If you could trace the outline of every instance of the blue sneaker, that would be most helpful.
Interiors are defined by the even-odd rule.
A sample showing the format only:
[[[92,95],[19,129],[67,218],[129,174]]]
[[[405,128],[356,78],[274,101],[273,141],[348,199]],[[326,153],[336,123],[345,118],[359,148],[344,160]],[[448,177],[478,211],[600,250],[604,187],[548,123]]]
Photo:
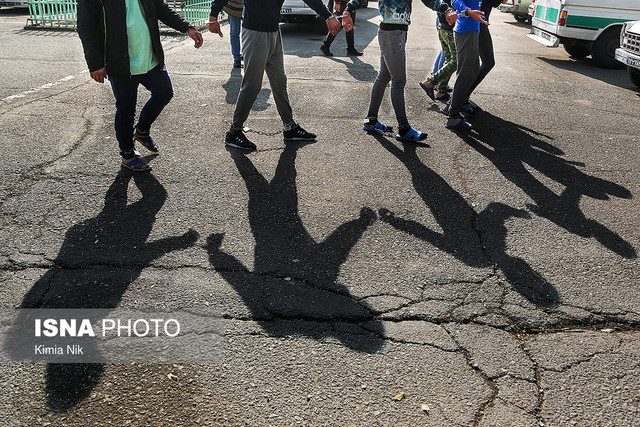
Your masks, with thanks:
[[[391,132],[393,131],[393,127],[387,126],[380,122],[381,121],[377,121],[374,123],[369,122],[371,121],[366,121],[363,126],[363,130],[367,131],[368,132],[374,131],[383,133],[386,132]]]
[[[400,141],[409,142],[419,142],[424,140],[427,138],[427,134],[416,130],[412,128],[411,129],[402,135],[396,135],[396,140]]]
[[[451,130],[470,130],[474,127],[469,123],[460,115],[457,117],[452,117],[447,120],[446,127],[447,128]]]

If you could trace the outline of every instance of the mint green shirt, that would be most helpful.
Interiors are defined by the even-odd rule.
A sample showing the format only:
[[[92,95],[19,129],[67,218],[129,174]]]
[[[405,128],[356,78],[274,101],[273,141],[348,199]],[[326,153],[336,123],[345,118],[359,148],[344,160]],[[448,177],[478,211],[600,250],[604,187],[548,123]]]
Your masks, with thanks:
[[[149,29],[144,17],[142,9],[139,0],[125,0],[126,8],[126,18],[128,45],[128,50],[130,61],[130,71],[131,75],[136,75],[145,74],[159,64],[153,52],[152,43]]]

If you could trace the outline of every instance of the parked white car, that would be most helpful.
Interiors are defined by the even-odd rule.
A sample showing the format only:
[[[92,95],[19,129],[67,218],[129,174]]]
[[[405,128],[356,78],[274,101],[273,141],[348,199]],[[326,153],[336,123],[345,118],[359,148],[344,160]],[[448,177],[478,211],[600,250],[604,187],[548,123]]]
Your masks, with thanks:
[[[285,0],[281,8],[281,21],[290,23],[303,22],[310,22],[320,17],[310,8],[307,5],[303,0]],[[334,4],[334,0],[322,0],[329,10],[333,12]],[[361,1],[361,8],[368,7],[369,0]]]
[[[615,58],[627,66],[628,76],[633,84],[640,88],[640,21],[634,21],[625,23],[621,32],[620,41],[620,47],[615,52]]]
[[[281,9],[281,18],[282,22],[309,22],[315,20],[318,16],[315,11],[308,7],[304,1],[300,0],[285,0]],[[324,0],[323,2],[331,11],[333,6],[333,0]]]
[[[28,0],[0,0],[0,6],[9,7],[14,7],[27,8],[29,3]]]
[[[499,5],[499,10],[504,13],[512,13],[518,22],[526,22],[531,20],[529,13],[529,7],[533,0],[508,0],[504,3]]]

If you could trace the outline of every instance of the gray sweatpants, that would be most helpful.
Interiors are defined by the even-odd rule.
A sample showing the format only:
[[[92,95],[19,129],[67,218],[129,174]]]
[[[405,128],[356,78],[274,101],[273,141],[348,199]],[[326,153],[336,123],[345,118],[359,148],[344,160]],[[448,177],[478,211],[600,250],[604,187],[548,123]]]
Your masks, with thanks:
[[[368,114],[367,118],[377,118],[387,84],[391,81],[391,100],[395,113],[399,128],[407,128],[409,124],[406,114],[404,94],[404,89],[406,82],[406,61],[405,46],[407,38],[407,31],[399,30],[378,30],[378,39],[381,51],[380,64],[380,70],[373,84]]]
[[[455,117],[460,113],[462,105],[467,101],[470,90],[478,74],[480,65],[478,53],[479,45],[479,31],[471,31],[466,33],[462,33],[454,32],[457,55],[457,75],[449,108],[449,117]]]
[[[230,132],[241,130],[262,87],[263,78],[265,71],[267,75],[278,112],[286,129],[294,125],[292,111],[287,92],[287,79],[284,67],[284,58],[281,34],[279,30],[275,32],[262,32],[242,28],[242,43],[244,62],[244,73],[239,94],[237,100]]]

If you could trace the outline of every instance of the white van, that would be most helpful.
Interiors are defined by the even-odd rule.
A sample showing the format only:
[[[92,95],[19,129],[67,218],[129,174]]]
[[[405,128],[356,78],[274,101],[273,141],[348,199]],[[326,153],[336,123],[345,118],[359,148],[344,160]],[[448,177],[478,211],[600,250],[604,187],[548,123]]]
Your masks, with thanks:
[[[616,50],[615,55],[616,59],[627,66],[628,75],[632,83],[640,89],[640,21],[631,22],[625,23],[620,38],[620,47]]]
[[[619,47],[621,30],[625,21],[640,20],[640,0],[536,0],[532,21],[532,32],[527,36],[546,46],[556,47],[562,44],[565,50],[573,57],[585,57],[589,55],[598,66],[606,68],[618,68],[620,64],[615,57],[615,50]]]

